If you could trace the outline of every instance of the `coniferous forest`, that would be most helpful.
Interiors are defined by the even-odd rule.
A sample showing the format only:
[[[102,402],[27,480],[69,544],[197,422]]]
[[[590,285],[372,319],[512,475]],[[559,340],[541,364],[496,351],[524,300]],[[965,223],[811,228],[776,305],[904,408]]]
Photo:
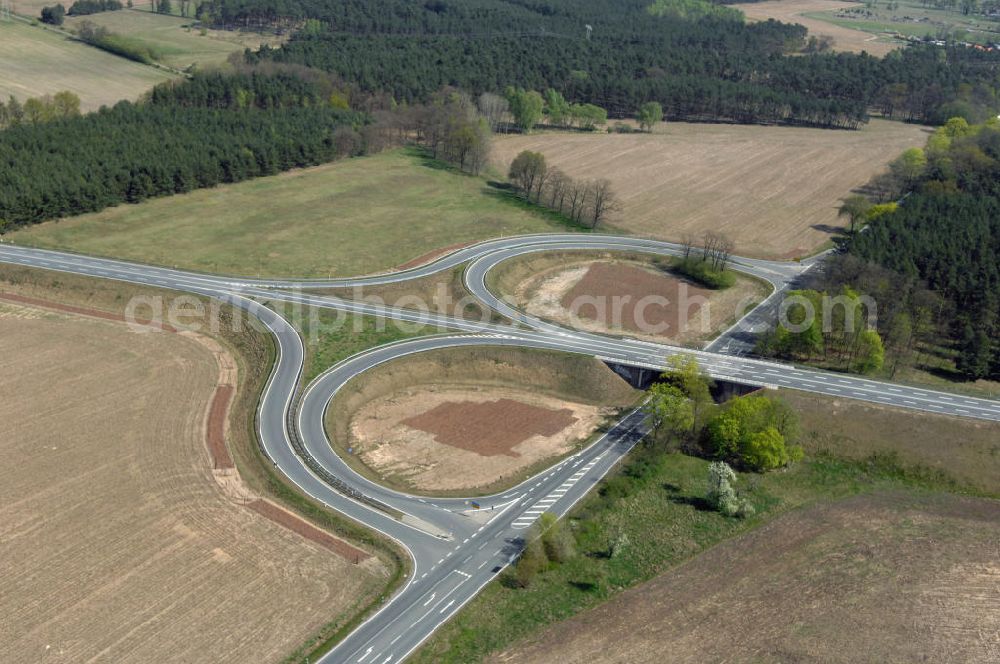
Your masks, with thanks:
[[[199,75],[188,81],[156,88],[145,104],[123,102],[99,112],[34,124],[24,122],[0,132],[0,224],[11,226],[99,210],[109,206],[236,181],[330,161],[339,156],[338,130],[351,131],[365,123],[362,115],[330,106],[323,86],[292,75],[229,75]]]
[[[259,0],[206,0],[199,14],[219,25],[278,25],[287,21],[307,19],[285,47],[246,54],[253,61],[273,59],[331,71],[366,90],[388,93],[399,102],[421,101],[446,84],[472,93],[497,92],[509,86],[540,90],[556,88],[571,102],[597,104],[614,117],[629,115],[643,102],[658,101],[669,119],[727,121],[743,123],[780,123],[852,128],[865,121],[872,107],[889,116],[924,122],[939,122],[958,114],[981,122],[997,100],[1000,56],[961,47],[912,46],[882,59],[846,53],[798,55],[806,40],[805,28],[771,21],[747,24],[729,12],[692,18],[692,11],[670,11],[691,3],[656,3],[662,10],[652,11],[649,0],[579,0],[511,1],[493,0],[365,1],[291,0],[281,3]]]
[[[945,307],[934,307],[945,332],[956,343],[956,368],[969,379],[1000,376],[1000,295],[1000,125],[995,119],[986,125],[969,127],[962,121],[953,121],[938,131],[925,150],[927,161],[923,171],[911,185],[911,193],[895,211],[870,224],[865,232],[856,234],[849,244],[849,254],[881,266],[903,277],[904,282],[918,282],[942,299]],[[896,303],[906,301],[904,288],[896,292]],[[920,317],[908,314],[912,321]]]

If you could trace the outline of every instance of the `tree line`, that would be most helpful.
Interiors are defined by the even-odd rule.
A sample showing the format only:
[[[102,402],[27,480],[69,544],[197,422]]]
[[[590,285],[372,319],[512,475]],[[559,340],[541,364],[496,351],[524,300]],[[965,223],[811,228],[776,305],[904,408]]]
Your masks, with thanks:
[[[878,331],[883,338],[888,372],[909,363],[940,367],[938,355],[953,358],[958,375],[967,379],[1000,378],[1000,346],[996,341],[1000,332],[1000,121],[994,120],[974,126],[957,117],[935,131],[924,149],[910,150],[894,161],[888,174],[878,179],[873,191],[878,196],[904,196],[899,205],[875,204],[854,198],[844,202],[853,221],[843,244],[846,254],[834,257],[813,280],[812,287],[835,291],[846,287],[869,295],[878,305]]]
[[[364,115],[332,106],[325,86],[285,73],[199,74],[190,80],[159,85],[143,103],[122,102],[94,113],[54,118],[36,123],[21,121],[0,132],[0,230],[48,219],[96,211],[109,206],[277,173],[292,168],[313,165],[364,151],[367,121]]]
[[[555,211],[575,222],[594,230],[621,207],[609,179],[581,180],[571,178],[560,169],[548,166],[543,154],[526,150],[518,154],[510,165],[508,178],[526,200]]]
[[[569,103],[604,108],[612,119],[631,116],[642,103],[658,101],[667,119],[706,120],[854,128],[866,121],[871,107],[889,116],[924,122],[941,122],[954,114],[982,120],[997,103],[999,55],[960,47],[909,46],[880,60],[863,54],[827,53],[798,54],[807,43],[805,28],[769,21],[752,24],[712,15],[690,17],[650,14],[647,1],[555,0],[537,3],[484,0],[414,4],[401,0],[371,1],[289,0],[279,3],[256,0],[206,0],[199,8],[222,24],[261,23],[308,19],[310,28],[298,31],[284,47],[245,53],[250,62],[269,60],[298,63],[330,71],[368,91],[386,92],[399,102],[423,102],[444,86],[456,86],[474,95],[508,89],[559,90]]]
[[[853,256],[876,263],[908,279],[918,281],[942,297],[948,306],[937,310],[949,339],[955,345],[957,370],[967,378],[1000,377],[1000,347],[995,341],[1000,330],[1000,121],[994,120],[980,126],[970,126],[962,120],[955,120],[942,127],[929,139],[920,170],[911,174],[910,194],[898,208],[852,238],[848,249]]]
[[[80,100],[77,95],[69,91],[61,91],[53,95],[44,95],[40,97],[29,98],[22,103],[18,99],[11,95],[6,103],[0,100],[0,130],[23,124],[30,124],[35,125],[61,119],[76,117],[80,115]]]

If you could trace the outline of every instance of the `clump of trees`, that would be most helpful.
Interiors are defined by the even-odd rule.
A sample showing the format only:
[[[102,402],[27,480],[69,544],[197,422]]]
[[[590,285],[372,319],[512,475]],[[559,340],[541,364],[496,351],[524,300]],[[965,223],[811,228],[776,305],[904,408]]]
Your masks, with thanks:
[[[762,472],[786,466],[801,459],[803,455],[802,448],[788,443],[798,435],[796,416],[782,400],[765,396],[749,395],[730,400],[709,422],[706,431],[708,448],[714,457],[755,472]]]
[[[40,18],[43,23],[59,26],[63,24],[66,11],[64,6],[60,3],[55,5],[43,7],[40,13]]]
[[[585,180],[573,179],[558,168],[548,166],[544,154],[527,150],[518,154],[512,162],[508,174],[509,179],[525,199],[559,213],[579,224],[595,229],[614,213],[620,210],[620,204],[609,180],[605,179]]]
[[[151,64],[159,58],[159,53],[145,42],[109,31],[106,27],[97,25],[88,20],[82,22],[77,29],[77,37],[84,42],[123,57],[146,64]]]
[[[117,11],[123,9],[123,4],[118,0],[76,0],[70,7],[67,13],[71,16],[88,15],[108,11]]]
[[[651,427],[649,442],[665,449],[680,449],[721,461],[746,470],[762,472],[786,466],[802,458],[802,449],[793,443],[799,435],[797,417],[783,401],[774,397],[758,394],[734,398],[721,407],[714,403],[710,390],[712,382],[702,371],[693,356],[682,354],[668,358],[668,367],[661,377],[649,390],[643,407]]]
[[[781,307],[781,314],[774,328],[762,335],[758,342],[758,352],[763,355],[808,361],[819,360],[825,365],[857,373],[869,374],[882,370],[885,358],[884,344],[876,326],[877,308],[871,298],[865,298],[845,284],[837,294],[813,290],[793,290],[788,293]]]
[[[538,574],[552,567],[565,563],[576,555],[576,544],[572,534],[556,516],[550,512],[544,512],[532,527],[525,538],[525,545],[512,572],[508,578],[518,587],[524,588],[529,587]]]
[[[412,115],[417,142],[429,148],[434,158],[453,164],[463,171],[478,175],[486,165],[491,147],[492,133],[489,121],[478,109],[477,105],[467,93],[449,89],[438,94],[429,104],[417,107]]]
[[[505,91],[504,96],[515,126],[524,133],[529,132],[544,119],[548,125],[567,128],[577,128],[587,131],[593,131],[597,126],[606,124],[608,115],[605,109],[590,103],[569,103],[558,90],[550,88],[543,94],[536,91],[520,88],[508,87]]]
[[[69,91],[62,91],[52,95],[44,95],[40,97],[27,99],[23,104],[11,95],[7,103],[0,101],[0,130],[25,124],[35,125],[61,119],[73,118],[80,115],[80,100],[77,95]]]
[[[641,129],[645,131],[652,131],[652,128],[663,120],[663,110],[661,104],[655,101],[651,101],[643,104],[639,109],[637,116],[638,121]]]
[[[682,258],[673,265],[674,269],[689,278],[713,289],[724,289],[732,286],[736,279],[735,275],[727,269],[735,245],[726,235],[708,231],[703,234],[700,241],[692,235],[685,235],[681,240],[682,250]]]

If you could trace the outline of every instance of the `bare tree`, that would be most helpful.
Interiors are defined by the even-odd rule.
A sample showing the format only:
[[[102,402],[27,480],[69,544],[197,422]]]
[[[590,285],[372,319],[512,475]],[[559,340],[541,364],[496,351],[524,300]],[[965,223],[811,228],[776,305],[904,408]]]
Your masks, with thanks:
[[[715,252],[716,246],[719,240],[718,236],[714,233],[710,231],[706,231],[703,235],[702,242],[702,261],[710,261]]]
[[[685,233],[681,239],[683,257],[684,261],[689,259],[694,246],[696,244],[696,240],[695,236],[689,233]]]
[[[478,104],[479,112],[484,116],[493,132],[497,132],[503,129],[506,134],[506,124],[505,120],[509,107],[508,101],[504,98],[493,93],[485,92],[478,99]]]
[[[564,204],[568,187],[572,184],[571,180],[564,172],[557,168],[553,167],[549,172],[547,182],[547,190],[548,206],[552,209],[563,212]]]
[[[544,156],[540,153],[525,150],[518,154],[511,164],[508,177],[516,184],[526,198],[530,199],[538,186],[539,181],[544,179],[547,168]]]
[[[716,247],[715,261],[713,266],[716,270],[721,271],[725,270],[734,248],[734,243],[731,239],[724,235],[719,235]]]
[[[589,196],[589,182],[570,180],[567,190],[566,198],[569,205],[570,217],[573,221],[579,222],[587,205]]]
[[[606,219],[608,215],[620,209],[620,204],[612,189],[611,181],[604,179],[598,179],[593,182],[590,187],[591,191],[591,228],[596,229],[599,224]]]

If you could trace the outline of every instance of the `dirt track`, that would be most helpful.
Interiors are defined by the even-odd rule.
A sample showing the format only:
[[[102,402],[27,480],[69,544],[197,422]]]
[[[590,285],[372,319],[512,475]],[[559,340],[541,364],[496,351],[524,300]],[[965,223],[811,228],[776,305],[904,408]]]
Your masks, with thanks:
[[[594,134],[547,131],[495,140],[492,162],[504,174],[517,153],[527,149],[544,153],[548,162],[576,178],[608,178],[624,206],[612,223],[628,233],[678,241],[687,233],[698,235],[707,230],[724,233],[735,241],[737,254],[769,258],[791,259],[815,250],[843,225],[836,212],[842,198],[867,182],[907,148],[924,146],[927,136],[922,127],[875,119],[860,131],[850,131],[781,127],[667,123],[652,134]]]
[[[205,440],[208,404],[219,377],[217,365],[208,349],[178,334],[134,334],[125,325],[0,303],[0,375],[5,376],[0,451],[8,462],[0,466],[0,609],[0,662],[85,661],[95,658],[116,662],[279,661],[364,593],[381,584],[378,573],[359,566],[234,502],[240,490],[214,480]]]

